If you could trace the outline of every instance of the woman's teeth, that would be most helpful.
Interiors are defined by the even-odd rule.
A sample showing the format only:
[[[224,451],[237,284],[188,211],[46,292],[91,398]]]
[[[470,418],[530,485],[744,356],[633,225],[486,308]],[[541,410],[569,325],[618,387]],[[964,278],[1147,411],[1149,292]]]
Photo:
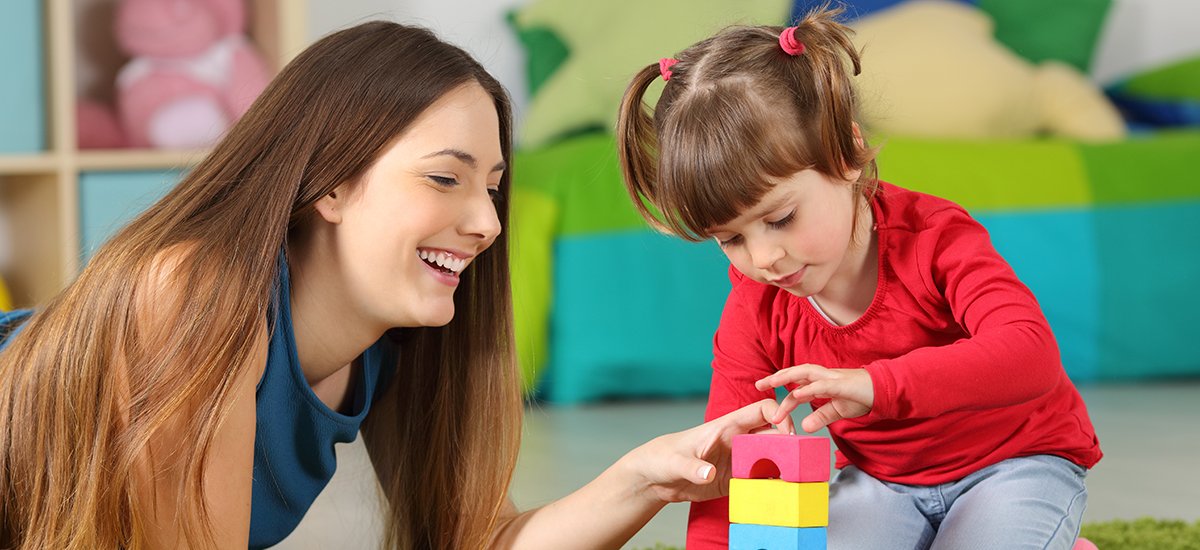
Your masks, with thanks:
[[[418,255],[423,261],[454,273],[460,273],[466,266],[467,260],[458,258],[443,252],[435,252],[419,250]]]

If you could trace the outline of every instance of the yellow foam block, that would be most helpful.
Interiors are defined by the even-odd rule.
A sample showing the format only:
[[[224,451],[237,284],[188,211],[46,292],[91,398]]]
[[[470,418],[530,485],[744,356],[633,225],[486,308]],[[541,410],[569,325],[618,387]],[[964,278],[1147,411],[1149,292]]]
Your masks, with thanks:
[[[730,480],[729,521],[733,523],[794,527],[822,527],[828,525],[829,486],[827,482],[796,483],[775,479],[743,479],[735,478]]]

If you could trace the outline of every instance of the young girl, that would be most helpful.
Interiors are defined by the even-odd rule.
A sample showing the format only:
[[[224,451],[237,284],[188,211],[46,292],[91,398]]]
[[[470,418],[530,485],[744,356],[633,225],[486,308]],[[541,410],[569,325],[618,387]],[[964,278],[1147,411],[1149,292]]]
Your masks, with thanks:
[[[198,548],[260,548],[275,544],[292,531],[335,470],[334,443],[352,441],[361,430],[385,496],[387,548],[611,548],[626,540],[667,502],[720,496],[732,435],[764,428],[777,407],[773,401],[757,402],[717,421],[655,440],[632,451],[583,489],[540,509],[518,515],[506,496],[518,449],[522,403],[514,360],[506,235],[511,149],[510,103],[500,85],[465,53],[421,29],[375,21],[334,34],[313,45],[287,66],[222,142],[167,195],[100,249],[75,282],[38,312],[5,315],[0,327],[0,463],[0,547],[21,549]]]
[[[1084,404],[1062,368],[1054,338],[1034,298],[992,246],[985,229],[954,203],[875,180],[874,151],[866,146],[853,118],[856,105],[850,77],[859,73],[859,57],[834,10],[817,10],[791,28],[732,27],[638,73],[625,95],[618,130],[619,153],[628,190],[644,217],[659,228],[692,241],[714,238],[730,260],[731,289],[714,342],[713,376],[706,418],[714,418],[788,388],[776,418],[807,402],[814,408],[801,424],[808,433],[827,426],[837,447],[838,473],[830,488],[829,549],[916,548],[1071,548],[1086,503],[1085,474],[1102,456]],[[728,526],[726,500],[693,504],[688,534],[688,549],[725,548]],[[652,117],[642,105],[646,88],[659,77],[666,81]]]

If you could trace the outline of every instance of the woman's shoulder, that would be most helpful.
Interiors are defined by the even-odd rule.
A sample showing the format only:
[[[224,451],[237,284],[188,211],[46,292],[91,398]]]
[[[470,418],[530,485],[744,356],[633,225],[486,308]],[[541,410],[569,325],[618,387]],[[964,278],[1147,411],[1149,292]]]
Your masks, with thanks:
[[[201,249],[201,244],[193,242],[185,242],[169,246],[157,252],[150,258],[141,274],[138,289],[133,298],[133,310],[139,329],[149,345],[165,345],[172,339],[180,337],[175,331],[180,325],[181,316],[187,315],[189,303],[193,299],[191,274],[188,269]],[[254,380],[259,380],[265,367],[265,360],[269,339],[268,319],[264,316],[257,322],[251,347],[255,351],[250,357],[262,357],[262,361],[255,359],[251,370],[254,374]]]

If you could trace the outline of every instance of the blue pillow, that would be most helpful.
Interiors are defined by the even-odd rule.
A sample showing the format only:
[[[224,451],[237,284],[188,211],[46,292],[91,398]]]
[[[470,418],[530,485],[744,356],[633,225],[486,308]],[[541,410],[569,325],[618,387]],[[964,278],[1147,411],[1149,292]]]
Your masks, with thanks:
[[[856,19],[898,4],[907,0],[848,0],[841,2],[834,2],[832,6],[843,5],[846,9],[846,17],[850,20]],[[825,4],[827,0],[796,0],[793,5],[790,21],[797,21],[810,11]],[[963,3],[974,5],[978,4],[978,0],[956,0]]]

